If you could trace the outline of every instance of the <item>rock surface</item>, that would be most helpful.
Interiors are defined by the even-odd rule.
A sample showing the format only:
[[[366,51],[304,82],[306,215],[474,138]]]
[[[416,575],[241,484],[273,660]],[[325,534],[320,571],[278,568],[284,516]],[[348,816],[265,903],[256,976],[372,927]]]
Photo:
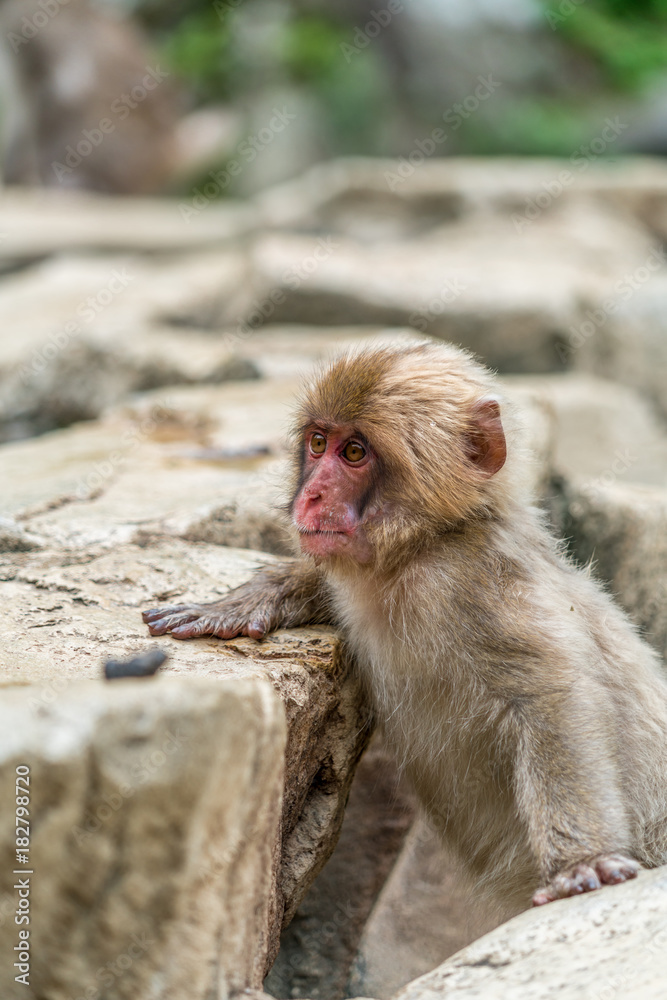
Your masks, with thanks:
[[[100,995],[122,998],[224,995],[227,989],[260,984],[276,919],[275,883],[278,876],[285,723],[280,702],[266,681],[205,681],[200,678],[161,678],[130,681],[74,683],[65,695],[35,710],[33,687],[3,688],[0,706],[2,793],[0,848],[4,861],[0,893],[30,919],[21,925],[6,919],[0,928],[1,974],[2,997]],[[29,796],[30,845],[21,864],[15,847],[15,782],[29,770],[29,783],[24,781],[16,794]],[[7,959],[19,941],[20,928],[29,929],[29,960],[17,973],[30,969],[28,992]]]
[[[88,192],[10,188],[0,194],[0,206],[4,238],[0,244],[0,257],[5,267],[40,260],[49,254],[87,250],[123,251],[127,250],[158,254],[225,245],[246,235],[258,222],[256,213],[247,205],[228,203],[210,203],[205,212],[195,213],[185,220],[176,200],[109,197]]]
[[[367,996],[387,1000],[411,980],[431,970],[500,922],[501,917],[478,906],[453,861],[443,849],[440,839],[423,819],[417,819],[365,925],[346,992],[347,996]]]
[[[533,1000],[582,1000],[630,997],[640,1000],[660,1000],[665,994],[665,949],[667,938],[667,867],[642,873],[637,880],[526,912],[467,947],[431,973],[416,980],[396,995],[396,1000],[497,1000],[501,997],[529,997]]]
[[[339,840],[331,858],[313,884],[291,923],[284,931],[278,956],[265,984],[265,989],[275,997],[308,997],[314,1000],[330,1000],[351,994],[347,985],[350,972],[364,927],[379,893],[399,853],[414,816],[416,805],[409,789],[399,780],[394,763],[380,738],[376,737],[362,759],[355,776]]]
[[[266,309],[268,322],[332,323],[337,324],[360,322],[413,327],[436,337],[460,343],[483,356],[490,364],[505,371],[551,371],[566,368],[567,356],[559,349],[568,343],[569,330],[584,321],[584,303],[594,303],[633,263],[635,267],[651,253],[654,241],[634,225],[587,206],[587,220],[563,218],[566,210],[535,222],[535,230],[516,232],[509,217],[496,216],[463,218],[412,240],[363,243],[344,236],[272,235],[256,241],[253,266],[259,302],[270,302],[272,291],[277,290],[275,303]]]
[[[435,157],[410,170],[395,161],[349,157],[316,166],[297,179],[264,192],[255,199],[267,223],[277,228],[317,231],[323,229],[375,241],[415,235],[470,214],[519,214],[540,196],[543,204],[536,203],[537,215],[550,212],[562,202],[580,202],[583,197],[638,218],[651,227],[662,221],[667,190],[667,171],[662,160],[629,156],[620,161],[591,163],[579,171],[569,170],[571,181],[561,178],[561,192],[553,182],[573,164],[562,160],[543,158],[535,159]],[[547,198],[550,183],[554,194]]]
[[[622,290],[607,303],[607,307],[587,316],[588,324],[580,328],[574,341],[573,364],[585,370],[598,372],[607,378],[638,389],[652,401],[663,417],[667,417],[667,381],[664,376],[667,366],[667,334],[664,305],[667,294],[667,278],[664,273],[664,255],[642,261],[626,275]],[[663,208],[663,221],[667,217]]]
[[[585,488],[571,491],[567,502],[565,523],[572,540],[572,547],[581,562],[593,560],[594,573],[608,584],[611,591],[640,627],[646,638],[667,661],[667,490],[632,484],[598,482]]]
[[[271,560],[271,556],[200,543],[188,543],[174,539],[151,546],[117,545],[111,551],[91,548],[67,555],[60,549],[8,554],[2,560],[0,587],[12,628],[4,630],[0,663],[5,684],[30,684],[32,711],[69,698],[70,685],[81,678],[99,678],[104,659],[129,657],[150,644],[139,610],[165,602],[211,600],[247,579],[253,569]],[[170,654],[164,673],[214,678],[261,679],[270,681],[283,700],[288,727],[284,805],[282,825],[282,860],[270,946],[275,954],[281,924],[292,916],[299,900],[335,846],[353,773],[371,730],[363,700],[335,635],[330,629],[316,628],[274,634],[261,644],[245,638],[225,642],[211,638],[184,643],[165,637],[160,646]]]

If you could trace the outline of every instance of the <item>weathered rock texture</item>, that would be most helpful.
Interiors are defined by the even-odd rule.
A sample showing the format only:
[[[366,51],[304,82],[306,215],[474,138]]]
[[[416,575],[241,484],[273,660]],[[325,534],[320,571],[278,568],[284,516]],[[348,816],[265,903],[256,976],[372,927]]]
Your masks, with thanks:
[[[316,1000],[329,1000],[346,995],[347,982],[364,927],[379,893],[398,855],[415,813],[416,804],[410,791],[399,779],[391,757],[379,737],[375,739],[363,757],[356,773],[339,840],[333,855],[312,886],[291,923],[283,933],[280,952],[265,984],[267,991],[277,997],[310,997]]]
[[[581,561],[592,560],[595,574],[608,583],[611,590],[641,628],[647,640],[667,659],[667,490],[632,484],[598,484],[593,488],[572,491],[566,510],[566,525],[571,536],[574,550]]]
[[[635,1000],[661,1000],[665,989],[665,949],[667,942],[667,868],[641,873],[637,880],[524,913],[474,943],[429,974],[413,982],[396,995],[396,1000],[494,1000],[501,998],[528,997],[532,1000],[598,1000],[631,997]]]
[[[2,997],[108,996],[122,998],[225,997],[230,989],[260,983],[276,922],[275,882],[278,876],[285,725],[281,704],[268,683],[256,681],[205,681],[200,678],[161,678],[114,682],[77,682],[62,696],[35,709],[32,687],[3,688],[0,706],[2,792],[0,850],[3,860],[0,893],[29,915],[28,924],[5,920],[0,931]],[[19,787],[19,795],[29,794],[30,845],[25,864],[17,863],[14,816],[17,769],[29,768],[29,790]],[[8,958],[19,941],[19,927],[29,928],[30,988],[13,980],[17,972]],[[20,904],[18,886],[29,886]]]
[[[476,902],[452,858],[447,855],[437,834],[421,819],[415,823],[366,924],[348,984],[346,996],[368,996],[388,1000],[411,979],[428,972],[500,922],[500,917]]]
[[[167,540],[153,547],[117,546],[112,551],[87,549],[68,556],[59,549],[6,555],[2,562],[2,595],[11,629],[3,632],[0,666],[6,683],[29,683],[32,711],[69,699],[70,685],[81,678],[99,678],[104,659],[127,656],[149,645],[139,609],[168,601],[211,599],[243,581],[270,556],[205,544]],[[288,728],[282,834],[282,865],[279,876],[270,950],[275,954],[280,926],[291,917],[303,894],[335,845],[355,765],[371,732],[362,698],[334,633],[327,628],[280,632],[260,644],[246,638],[224,642],[210,638],[184,644],[166,637],[161,646],[171,655],[165,673],[212,678],[261,679],[269,680],[284,702]]]

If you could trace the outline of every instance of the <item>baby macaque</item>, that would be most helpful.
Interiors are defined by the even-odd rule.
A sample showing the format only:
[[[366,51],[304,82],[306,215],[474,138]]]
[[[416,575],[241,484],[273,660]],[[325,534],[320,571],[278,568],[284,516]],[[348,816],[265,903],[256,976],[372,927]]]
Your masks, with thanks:
[[[507,449],[499,392],[492,375],[461,350],[445,344],[425,343],[406,347],[368,349],[336,359],[303,390],[294,431],[293,489],[289,510],[304,556],[260,570],[250,581],[216,603],[161,608],[143,614],[152,635],[262,638],[270,629],[331,622],[341,627],[367,684],[379,722],[431,820],[478,887],[510,912],[633,878],[641,867],[667,863],[667,683],[656,654],[643,642],[626,616],[591,578],[566,559],[527,492],[521,448],[513,446],[509,412]]]

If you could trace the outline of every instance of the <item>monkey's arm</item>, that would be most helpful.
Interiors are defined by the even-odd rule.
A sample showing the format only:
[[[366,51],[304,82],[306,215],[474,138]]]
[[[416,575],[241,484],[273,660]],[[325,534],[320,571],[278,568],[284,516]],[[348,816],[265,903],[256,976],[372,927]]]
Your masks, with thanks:
[[[221,600],[206,604],[182,605],[160,608],[143,612],[142,616],[152,635],[161,635],[169,631],[175,638],[184,639],[211,634],[226,639],[241,635],[259,639],[278,627],[293,627],[309,624],[328,624],[332,622],[321,576],[314,565],[303,559],[269,566],[258,572],[246,583],[232,591]]]
[[[578,698],[584,705],[565,704],[557,694],[537,699],[516,723],[519,736],[515,775],[518,806],[527,826],[530,843],[538,864],[544,886],[533,895],[534,905],[596,889],[603,884],[614,884],[636,876],[640,866],[626,855],[631,843],[628,820],[620,792],[618,776],[604,736],[604,725],[589,714],[595,698],[584,698],[581,691]]]

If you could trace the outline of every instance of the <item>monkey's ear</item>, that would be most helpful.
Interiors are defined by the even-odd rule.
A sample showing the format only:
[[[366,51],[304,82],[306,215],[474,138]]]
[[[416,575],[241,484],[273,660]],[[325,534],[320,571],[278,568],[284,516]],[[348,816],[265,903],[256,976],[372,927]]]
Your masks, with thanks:
[[[496,398],[486,397],[474,403],[471,415],[471,428],[466,437],[466,452],[468,457],[478,470],[489,477],[497,473],[505,464],[507,452],[505,435],[500,415],[500,406]]]

